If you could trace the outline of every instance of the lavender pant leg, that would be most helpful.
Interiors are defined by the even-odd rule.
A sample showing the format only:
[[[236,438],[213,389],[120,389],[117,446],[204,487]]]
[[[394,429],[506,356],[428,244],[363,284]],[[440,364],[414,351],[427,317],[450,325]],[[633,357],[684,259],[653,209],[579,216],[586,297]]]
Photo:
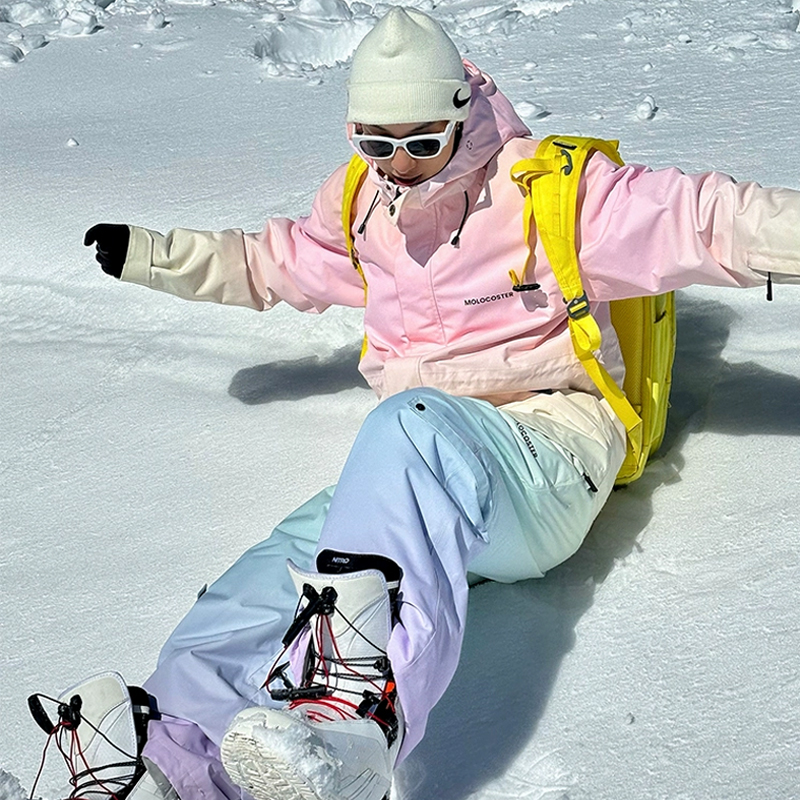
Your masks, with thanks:
[[[195,723],[165,716],[161,721],[150,721],[148,728],[148,741],[142,754],[159,767],[183,800],[249,800],[249,795],[232,782],[221,764],[218,746],[213,743]]]

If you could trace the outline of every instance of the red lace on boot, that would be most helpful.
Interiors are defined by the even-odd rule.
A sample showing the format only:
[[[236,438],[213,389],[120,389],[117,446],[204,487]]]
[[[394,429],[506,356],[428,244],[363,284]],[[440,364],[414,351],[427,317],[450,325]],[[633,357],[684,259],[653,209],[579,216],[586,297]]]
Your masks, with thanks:
[[[301,708],[311,722],[331,722],[344,719],[371,719],[378,723],[391,746],[397,736],[396,689],[387,653],[362,634],[336,605],[337,593],[333,587],[324,587],[320,593],[311,584],[304,584],[302,595],[295,618],[282,641],[283,649],[273,664],[263,685],[275,701],[287,701],[290,709]],[[374,650],[376,655],[343,658],[331,623],[334,615],[343,621],[349,630],[362,639]],[[304,632],[308,637],[303,680],[299,686],[293,684],[286,673],[290,662],[279,663],[292,645]],[[279,679],[283,688],[272,688],[272,684]],[[302,607],[304,598],[308,603]]]
[[[100,730],[81,714],[82,699],[77,693],[66,703],[45,695],[37,693],[28,698],[29,709],[37,724],[49,735],[43,749],[42,758],[29,797],[33,798],[44,768],[50,746],[54,744],[66,764],[70,776],[69,783],[74,789],[66,800],[124,800],[146,769],[140,756],[125,751],[114,743]],[[79,725],[84,725],[91,729],[121,755],[121,760],[93,767],[86,757],[77,729]],[[135,721],[141,751],[150,713],[145,714],[140,711]],[[42,705],[42,699],[57,705],[58,722],[54,724]],[[137,687],[129,687],[130,692],[139,691],[146,697],[146,693]],[[114,775],[103,775],[110,770],[117,770]],[[119,770],[131,770],[120,774]]]

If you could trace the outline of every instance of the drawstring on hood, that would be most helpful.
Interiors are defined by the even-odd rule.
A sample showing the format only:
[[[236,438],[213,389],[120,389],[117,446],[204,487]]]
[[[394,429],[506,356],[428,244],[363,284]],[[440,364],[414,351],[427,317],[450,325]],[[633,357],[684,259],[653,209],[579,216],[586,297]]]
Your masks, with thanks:
[[[357,229],[357,233],[363,236],[366,230],[366,226],[380,198],[380,189],[378,189],[362,222]]]

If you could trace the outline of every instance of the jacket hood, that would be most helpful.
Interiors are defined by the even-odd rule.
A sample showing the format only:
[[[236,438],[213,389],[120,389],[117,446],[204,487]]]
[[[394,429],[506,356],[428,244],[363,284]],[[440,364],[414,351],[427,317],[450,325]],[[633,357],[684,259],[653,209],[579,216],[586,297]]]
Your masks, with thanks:
[[[530,135],[530,130],[515,112],[511,103],[497,87],[493,79],[469,61],[464,59],[463,63],[472,92],[469,115],[464,123],[459,144],[451,159],[443,169],[430,179],[410,188],[400,187],[387,179],[379,172],[371,160],[366,159],[370,166],[369,178],[380,191],[384,203],[396,202],[400,194],[418,193],[420,205],[426,206],[441,188],[484,168],[497,152],[511,139]],[[348,124],[348,139],[352,136],[353,126]]]
[[[508,99],[497,87],[493,79],[470,62],[464,59],[464,65],[472,91],[472,96],[469,115],[464,124],[460,142],[451,160],[443,170],[426,182],[432,184],[443,184],[483,168],[502,147],[513,138],[530,135],[531,131],[519,117]]]

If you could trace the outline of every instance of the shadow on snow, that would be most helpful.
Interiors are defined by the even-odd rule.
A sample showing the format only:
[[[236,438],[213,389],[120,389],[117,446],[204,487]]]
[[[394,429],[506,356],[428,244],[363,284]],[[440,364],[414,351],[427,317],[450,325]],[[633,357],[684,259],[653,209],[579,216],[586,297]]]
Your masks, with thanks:
[[[366,385],[357,368],[360,354],[360,346],[339,348],[326,359],[314,356],[265,364],[241,370],[234,375],[228,390],[229,395],[248,405],[254,405],[284,400],[296,400],[318,395],[331,394]]]

